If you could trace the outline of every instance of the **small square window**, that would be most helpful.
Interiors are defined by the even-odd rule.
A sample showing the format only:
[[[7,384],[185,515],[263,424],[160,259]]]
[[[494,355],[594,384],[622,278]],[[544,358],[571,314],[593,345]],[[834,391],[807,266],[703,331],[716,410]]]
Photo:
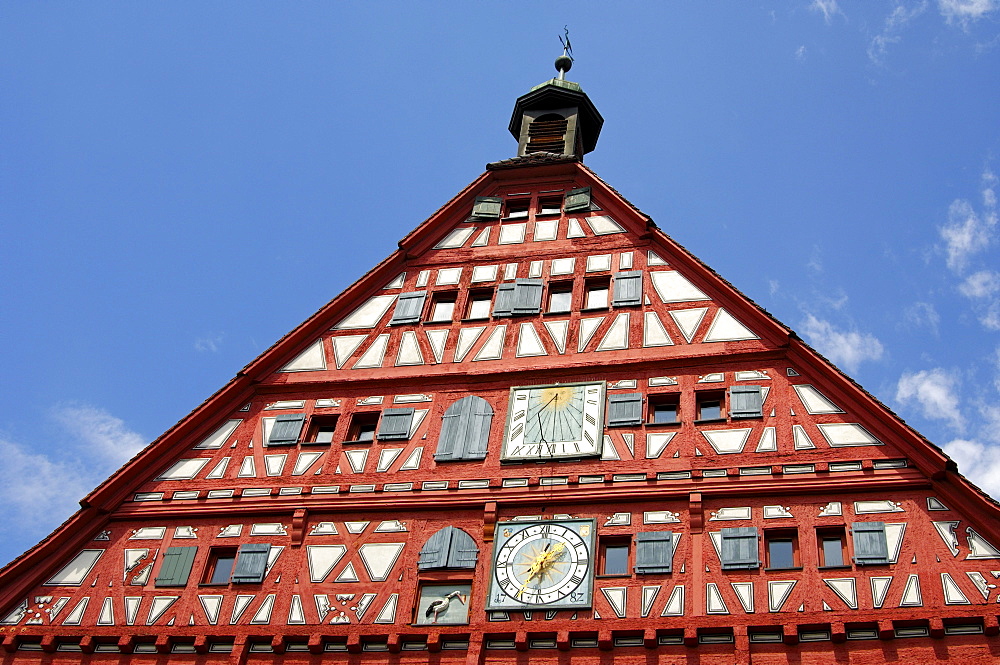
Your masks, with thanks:
[[[602,575],[620,576],[629,574],[630,544],[628,538],[601,538],[600,555],[601,559],[600,568]]]
[[[724,407],[725,399],[725,393],[720,391],[714,391],[710,392],[696,393],[696,401],[697,419],[701,421],[716,420],[724,419],[725,415]]]
[[[443,294],[433,298],[429,322],[450,322],[453,318],[456,300],[455,294]]]
[[[416,608],[415,625],[463,625],[469,623],[469,600],[471,592],[471,583],[466,581],[448,584],[422,584],[419,589],[419,595]]]
[[[492,292],[487,291],[473,292],[470,296],[468,302],[467,315],[466,319],[487,319],[491,317],[492,299]]]
[[[561,200],[557,198],[558,199],[544,199],[540,201],[537,214],[539,216],[559,215],[561,212],[561,208],[562,204]]]
[[[768,569],[788,569],[797,567],[797,535],[795,530],[784,530],[765,531],[765,537]]]
[[[662,424],[675,423],[679,422],[679,395],[650,395],[648,399],[649,405],[649,417],[648,422],[652,424]]]
[[[529,211],[529,200],[517,200],[507,202],[507,219],[523,219],[528,217]]]
[[[845,565],[845,538],[844,529],[840,527],[828,528],[818,530],[817,535],[819,543],[820,567],[836,567]]]
[[[225,585],[229,584],[230,580],[237,556],[237,552],[236,548],[224,547],[225,548],[213,547],[210,551],[209,557],[203,577],[202,583],[209,585]]]
[[[310,420],[309,432],[303,444],[328,444],[333,442],[338,419],[338,415],[329,415],[327,416],[314,416]]]
[[[348,434],[348,440],[344,443],[371,443],[374,439],[379,417],[379,412],[371,412],[367,413],[357,413],[353,416]]]
[[[608,308],[609,300],[609,282],[606,280],[592,280],[587,282],[586,287],[585,309],[604,309]]]
[[[571,311],[572,301],[572,283],[566,283],[564,284],[556,284],[550,287],[547,311],[551,313],[565,313]]]

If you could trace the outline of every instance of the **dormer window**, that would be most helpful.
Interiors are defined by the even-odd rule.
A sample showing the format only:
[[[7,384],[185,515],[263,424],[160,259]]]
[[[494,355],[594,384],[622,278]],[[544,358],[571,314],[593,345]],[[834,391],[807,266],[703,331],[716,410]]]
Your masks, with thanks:
[[[550,113],[541,116],[533,120],[528,127],[528,141],[525,153],[546,152],[561,154],[565,153],[565,138],[568,124],[566,119],[558,114]]]
[[[530,201],[526,199],[521,200],[513,200],[507,202],[507,210],[506,219],[526,219],[529,214],[529,209]]]

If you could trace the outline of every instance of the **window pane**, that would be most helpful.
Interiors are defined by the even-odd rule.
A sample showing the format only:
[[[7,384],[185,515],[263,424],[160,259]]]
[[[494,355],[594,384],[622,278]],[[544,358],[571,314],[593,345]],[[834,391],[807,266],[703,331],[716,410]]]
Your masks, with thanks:
[[[677,405],[671,404],[654,404],[653,423],[673,423],[677,421]]]
[[[333,436],[335,428],[334,426],[323,426],[317,431],[316,442],[321,443],[329,443],[333,441]]]
[[[721,401],[705,401],[700,403],[699,418],[703,420],[717,419],[721,418]]]
[[[550,215],[559,214],[561,211],[561,202],[557,201],[543,201],[540,205],[539,215]]]
[[[373,441],[374,435],[377,426],[373,424],[364,424],[359,427],[356,440],[361,441]]]
[[[570,291],[562,290],[560,291],[554,291],[550,293],[549,306],[549,312],[569,312],[571,308],[572,293]]]
[[[608,286],[593,286],[587,289],[587,298],[586,309],[601,308],[606,308],[608,305]]]
[[[838,566],[843,565],[843,552],[842,541],[838,538],[823,538],[822,542],[823,554],[823,566]]]
[[[452,319],[455,302],[442,300],[434,302],[434,307],[431,319],[433,321],[449,321]]]
[[[211,584],[228,584],[235,561],[235,555],[224,555],[216,558],[215,564],[210,581]]]
[[[791,539],[773,539],[768,541],[769,563],[769,568],[794,568],[793,544]]]
[[[470,303],[468,317],[470,319],[482,319],[490,317],[491,305],[491,300],[488,296],[483,298],[474,298]]]
[[[605,547],[603,574],[610,575],[623,575],[628,574],[628,555],[629,549],[627,545],[614,545]]]

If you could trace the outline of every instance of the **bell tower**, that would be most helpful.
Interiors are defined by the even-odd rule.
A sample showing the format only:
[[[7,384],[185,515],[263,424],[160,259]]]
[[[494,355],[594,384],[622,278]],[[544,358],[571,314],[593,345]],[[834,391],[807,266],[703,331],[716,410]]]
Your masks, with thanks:
[[[604,120],[588,96],[577,83],[566,80],[565,76],[572,66],[571,47],[566,39],[563,54],[555,60],[555,66],[558,76],[536,86],[516,101],[509,127],[510,132],[518,141],[518,158],[540,152],[574,156],[582,161],[583,155],[592,151],[596,145]]]

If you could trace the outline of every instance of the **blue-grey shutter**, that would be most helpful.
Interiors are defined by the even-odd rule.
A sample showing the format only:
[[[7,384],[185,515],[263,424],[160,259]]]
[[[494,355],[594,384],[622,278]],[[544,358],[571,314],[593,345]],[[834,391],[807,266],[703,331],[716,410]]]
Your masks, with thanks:
[[[586,211],[590,209],[591,203],[591,187],[584,187],[571,190],[565,195],[564,202],[564,211],[568,212],[575,211]]]
[[[383,410],[380,422],[379,431],[376,438],[381,441],[388,440],[405,440],[409,438],[409,432],[411,425],[414,412],[414,408],[388,408]]]
[[[734,527],[721,529],[722,566],[723,570],[740,569],[749,569],[758,568],[760,564],[758,556],[759,551],[757,531],[756,527]]]
[[[860,565],[873,564],[885,564],[889,562],[884,522],[856,522],[851,525],[854,542],[855,563]]]
[[[305,421],[305,414],[283,414],[277,416],[268,438],[266,446],[284,445],[294,445],[298,440]]]
[[[515,282],[515,288],[512,309],[512,315],[538,314],[541,309],[541,305],[543,285],[542,280],[536,279],[517,279]]]
[[[418,564],[418,570],[427,570],[447,567],[448,557],[452,535],[453,527],[446,527],[434,533],[429,539],[428,539],[419,553]]]
[[[673,545],[673,532],[657,531],[655,532],[640,532],[636,534],[636,562],[635,569],[636,573],[672,573]]]
[[[497,317],[510,316],[514,301],[515,283],[505,283],[498,287],[492,316]]]
[[[501,215],[502,201],[501,197],[476,197],[472,213],[472,217],[476,219],[499,219]]]
[[[761,385],[734,385],[729,387],[729,414],[733,418],[763,417],[763,395]]]
[[[471,536],[463,530],[455,527],[448,527],[451,531],[451,536],[446,563],[446,567],[451,568],[468,568],[475,569],[478,557],[478,548],[475,542]]]
[[[197,546],[188,546],[186,547],[169,547],[163,557],[159,573],[155,580],[155,587],[171,587],[186,586],[197,550]]]
[[[414,292],[403,293],[399,295],[393,314],[390,325],[398,325],[419,322],[423,309],[426,292],[422,291]]]
[[[486,400],[477,396],[468,396],[453,403],[446,411],[442,420],[442,427],[434,457],[436,461],[467,459],[484,459],[488,449],[488,443],[493,414],[492,408]]]
[[[613,296],[612,304],[617,307],[620,306],[633,306],[642,304],[643,288],[643,271],[617,272],[614,277]]]
[[[265,574],[270,546],[269,544],[245,544],[240,547],[231,580],[234,583],[262,583]]]
[[[641,393],[628,393],[624,394],[608,394],[608,407],[607,427],[638,425],[642,423],[642,409],[643,397]]]

